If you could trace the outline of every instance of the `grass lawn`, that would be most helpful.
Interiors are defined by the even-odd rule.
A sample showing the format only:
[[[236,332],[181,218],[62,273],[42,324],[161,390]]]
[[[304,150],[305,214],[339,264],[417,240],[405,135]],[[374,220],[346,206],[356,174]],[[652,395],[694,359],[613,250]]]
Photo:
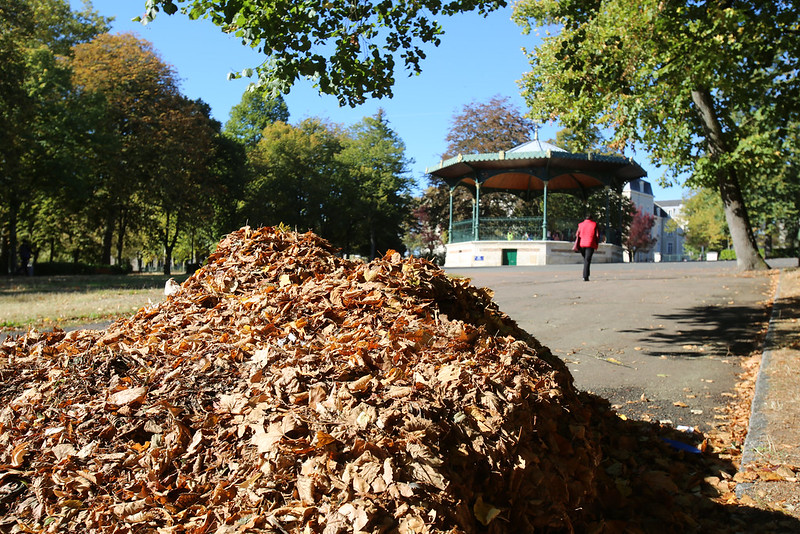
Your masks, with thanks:
[[[0,330],[16,330],[34,327],[39,329],[71,326],[114,319],[132,314],[141,307],[164,299],[164,284],[169,277],[161,274],[132,274],[128,275],[84,275],[37,277],[0,277]],[[179,282],[184,282],[187,274],[172,276]]]

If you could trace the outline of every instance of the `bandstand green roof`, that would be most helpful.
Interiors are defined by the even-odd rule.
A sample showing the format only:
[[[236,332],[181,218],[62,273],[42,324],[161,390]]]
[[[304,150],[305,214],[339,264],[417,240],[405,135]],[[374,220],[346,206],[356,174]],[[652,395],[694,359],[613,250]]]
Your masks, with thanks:
[[[539,142],[538,138],[510,150],[492,153],[461,155],[442,161],[435,167],[426,169],[426,173],[442,178],[450,187],[465,186],[475,194],[475,185],[479,182],[481,194],[501,191],[515,194],[528,199],[542,194],[547,184],[547,190],[576,194],[586,197],[591,190],[606,187],[621,189],[625,183],[647,175],[646,171],[631,158],[590,153],[572,153],[548,143]]]

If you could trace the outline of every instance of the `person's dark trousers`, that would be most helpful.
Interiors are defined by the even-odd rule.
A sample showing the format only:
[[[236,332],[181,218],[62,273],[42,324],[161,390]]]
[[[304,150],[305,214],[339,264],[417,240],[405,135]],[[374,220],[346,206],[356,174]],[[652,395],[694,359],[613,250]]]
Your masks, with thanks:
[[[587,281],[589,280],[590,272],[590,266],[592,258],[594,251],[594,249],[590,247],[581,247],[581,253],[584,259],[583,276],[584,280]]]

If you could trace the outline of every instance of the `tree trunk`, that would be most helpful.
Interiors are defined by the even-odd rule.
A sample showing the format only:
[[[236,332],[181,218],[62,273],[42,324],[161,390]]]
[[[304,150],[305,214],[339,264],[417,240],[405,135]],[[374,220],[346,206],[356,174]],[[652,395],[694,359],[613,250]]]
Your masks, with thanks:
[[[171,267],[172,255],[178,239],[181,218],[179,214],[175,214],[175,230],[170,236],[170,222],[171,216],[169,210],[166,210],[166,221],[163,235],[163,244],[165,253],[163,274],[167,275],[171,275]]]
[[[0,245],[0,274],[10,274],[8,271],[10,264],[10,251],[9,238],[7,234],[3,232],[2,237],[2,241]]]
[[[122,209],[120,212],[118,227],[116,258],[117,265],[122,266],[123,261],[124,239],[127,229],[127,209]]]
[[[377,252],[377,248],[375,230],[375,226],[373,222],[369,222],[370,246],[370,260],[375,259]]]
[[[170,214],[168,210],[166,210],[166,220],[163,232],[162,233],[162,245],[164,249],[164,256],[163,275],[171,275],[171,268],[172,250],[169,246],[169,234],[170,218]]]
[[[761,270],[770,268],[759,254],[747,211],[743,198],[738,175],[733,169],[717,171],[718,185],[725,214],[737,259],[737,264],[740,270]],[[715,109],[713,100],[708,90],[693,90],[692,96],[706,136],[706,141],[710,158],[715,161],[722,155],[729,151],[726,145],[720,123]]]
[[[733,170],[729,172],[720,172],[718,176],[719,188],[728,225],[737,259],[737,264],[740,270],[761,270],[769,268],[764,259],[760,256],[741,191],[738,178]]]
[[[114,230],[114,216],[112,211],[107,216],[106,225],[103,236],[103,245],[100,263],[108,266],[111,262]]]
[[[166,246],[165,245],[164,259],[163,274],[168,276],[171,275],[172,248],[173,247]]]
[[[165,240],[165,270],[164,274],[169,275],[171,274],[171,264],[173,252],[177,242],[178,234],[178,228],[176,223],[176,229],[171,239]]]
[[[10,274],[17,274],[18,265],[17,261],[18,255],[18,246],[17,225],[20,206],[21,204],[14,190],[10,191],[11,199],[9,205],[9,244],[10,248],[9,261]]]

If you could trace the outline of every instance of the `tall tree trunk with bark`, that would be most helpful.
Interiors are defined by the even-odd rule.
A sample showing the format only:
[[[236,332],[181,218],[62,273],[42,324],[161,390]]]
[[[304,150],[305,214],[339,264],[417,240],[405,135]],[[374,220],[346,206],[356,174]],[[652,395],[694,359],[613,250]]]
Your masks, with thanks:
[[[8,221],[9,229],[9,243],[10,247],[9,262],[9,270],[10,274],[17,274],[18,265],[17,261],[18,257],[18,239],[17,230],[18,220],[21,203],[18,195],[16,191],[12,189],[9,193],[11,198],[9,204],[9,217]]]
[[[108,266],[111,262],[115,221],[113,210],[108,213],[105,227],[103,237],[102,251],[100,263]]]
[[[740,270],[761,270],[770,268],[758,252],[757,245],[741,190],[739,178],[733,169],[717,171],[717,180],[726,219],[733,243],[737,259],[737,264]],[[712,97],[708,90],[703,89],[692,91],[692,98],[704,129],[710,159],[715,160],[728,151]]]
[[[116,259],[117,265],[121,266],[123,263],[124,240],[127,229],[127,218],[128,210],[124,208],[120,211],[118,226],[118,231],[116,251]]]
[[[377,243],[375,229],[375,223],[370,219],[369,226],[370,252],[370,260],[375,259],[377,255]]]
[[[163,233],[162,233],[164,252],[164,262],[163,275],[171,275],[171,264],[173,257],[173,252],[176,245],[179,234],[179,230],[181,218],[180,215],[175,215],[175,230],[170,236],[170,222],[171,216],[168,209],[166,212],[166,221]]]

